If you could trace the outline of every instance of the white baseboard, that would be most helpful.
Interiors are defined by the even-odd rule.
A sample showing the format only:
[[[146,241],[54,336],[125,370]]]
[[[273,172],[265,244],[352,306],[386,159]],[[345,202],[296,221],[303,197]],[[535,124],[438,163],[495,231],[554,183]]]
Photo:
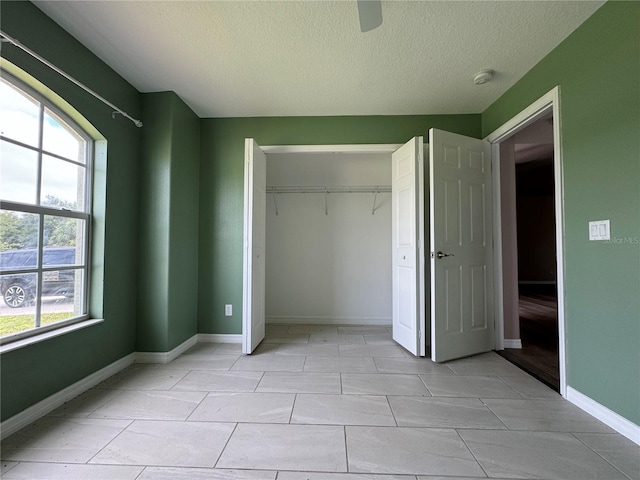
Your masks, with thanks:
[[[580,392],[570,386],[567,386],[566,399],[583,410],[615,430],[622,435],[628,438],[636,444],[640,445],[640,426],[635,424]]]
[[[283,316],[266,316],[266,323],[271,324],[302,324],[339,325],[374,325],[391,326],[392,322],[392,318],[382,317],[327,317]]]
[[[101,369],[35,404],[1,423],[0,424],[0,439],[3,439],[30,424],[88,390],[134,363],[167,363],[173,360],[200,341],[199,335],[194,335],[174,349],[168,352],[134,352]],[[241,342],[241,335],[237,335],[237,342]],[[235,335],[229,335],[225,337],[236,337]]]
[[[95,372],[48,397],[6,420],[0,424],[0,438],[3,439],[35,421],[103,381],[119,372],[134,363],[135,355],[136,354],[132,353]]]
[[[521,349],[522,349],[522,343],[521,339],[504,339],[504,348]]]
[[[242,334],[201,334],[203,333],[197,335],[199,343],[242,343]]]
[[[0,440],[5,438],[30,424],[103,381],[116,374],[134,363],[169,363],[190,348],[200,342],[241,343],[242,335],[218,335],[196,334],[169,352],[135,352],[128,355],[44,399],[19,413],[0,423]]]
[[[172,361],[187,350],[198,343],[198,335],[193,335],[193,336],[169,352],[135,352],[135,362],[138,363],[162,363],[160,364],[168,363]]]

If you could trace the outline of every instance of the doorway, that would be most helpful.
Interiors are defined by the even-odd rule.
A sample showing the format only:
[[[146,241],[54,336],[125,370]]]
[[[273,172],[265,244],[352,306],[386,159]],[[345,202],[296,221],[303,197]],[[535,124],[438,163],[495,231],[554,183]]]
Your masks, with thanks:
[[[559,92],[557,87],[488,137],[494,146],[495,180],[499,186],[494,207],[497,219],[496,269],[497,281],[496,295],[497,319],[502,338],[497,338],[497,352],[565,396],[566,380],[564,358],[563,246],[562,170],[559,119]]]
[[[553,141],[553,115],[549,113],[501,143],[502,172],[501,179],[503,184],[515,182],[515,189],[507,187],[502,191],[513,191],[516,201],[503,206],[503,249],[508,246],[507,255],[503,255],[503,267],[516,273],[510,278],[513,306],[509,306],[510,317],[505,319],[505,323],[510,322],[512,340],[499,354],[537,378],[555,390],[559,391],[558,340],[555,232]],[[504,227],[515,220],[515,225]],[[508,200],[503,197],[503,204]],[[505,164],[512,161],[513,165]]]

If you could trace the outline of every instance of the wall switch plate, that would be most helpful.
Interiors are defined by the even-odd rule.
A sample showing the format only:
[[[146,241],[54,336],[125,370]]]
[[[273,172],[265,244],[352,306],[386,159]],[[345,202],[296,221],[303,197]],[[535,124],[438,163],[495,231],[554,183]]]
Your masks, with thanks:
[[[225,307],[225,316],[232,316],[232,305],[230,304],[226,304]]]
[[[610,240],[610,220],[603,220],[599,221],[589,221],[589,240],[592,241],[606,240]]]

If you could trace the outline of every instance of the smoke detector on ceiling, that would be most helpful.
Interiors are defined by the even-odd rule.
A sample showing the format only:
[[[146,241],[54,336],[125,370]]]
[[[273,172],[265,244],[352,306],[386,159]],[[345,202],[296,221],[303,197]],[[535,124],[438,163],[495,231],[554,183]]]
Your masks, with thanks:
[[[493,70],[487,69],[488,70],[483,70],[477,73],[474,77],[474,82],[476,85],[480,85],[485,83],[489,81],[493,78],[494,72]]]

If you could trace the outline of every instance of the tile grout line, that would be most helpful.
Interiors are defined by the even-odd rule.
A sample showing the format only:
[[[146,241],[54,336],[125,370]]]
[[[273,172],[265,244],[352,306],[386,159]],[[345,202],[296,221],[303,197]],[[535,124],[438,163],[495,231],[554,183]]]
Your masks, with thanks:
[[[87,465],[91,465],[91,463],[90,462],[119,437],[131,426],[134,425],[132,424],[138,420],[135,420],[135,419],[130,421],[128,425],[122,429],[119,433],[110,440],[101,448],[85,462],[81,463],[82,464]],[[46,463],[50,463],[52,462],[48,462]],[[71,463],[73,462],[69,462],[67,463]]]
[[[349,459],[348,454],[347,430],[347,426],[343,425],[344,442],[345,450],[345,459],[346,473],[350,473]]]
[[[478,397],[478,399],[493,416],[505,427],[505,431],[512,431],[508,426],[491,408],[486,402],[486,401],[481,398]]]
[[[396,427],[400,427],[399,426],[395,413],[396,412],[394,412],[389,399],[389,395],[384,396],[386,397],[387,403],[391,412]]]
[[[297,401],[298,393],[294,393],[294,399],[289,417],[288,424],[291,425],[292,425],[292,420],[295,407]]]
[[[474,453],[460,433],[459,428],[455,428],[452,430],[454,430],[464,445],[472,456],[487,478],[491,478],[490,476]]]
[[[136,475],[135,480],[139,480],[146,470],[147,470],[148,466],[149,465],[145,465],[142,469],[138,475]]]
[[[419,379],[422,383],[429,394],[430,397],[435,397],[435,396],[426,383],[426,381],[422,376],[421,374],[417,374],[417,375]]]
[[[591,451],[598,456],[625,477],[630,480],[634,480],[621,470],[615,465],[602,455],[598,451],[591,447],[587,444],[580,438],[575,433],[591,433],[589,432],[570,432],[571,436],[574,438]],[[606,433],[602,435],[618,435],[616,434],[606,434]]]
[[[256,383],[256,385],[251,393],[259,393],[257,390],[264,377],[266,373],[267,372],[262,372],[262,374]]]
[[[200,391],[205,394],[204,395],[203,397],[187,416],[185,418],[182,422],[189,422],[191,417],[194,413],[202,404],[209,396],[209,395],[214,392],[204,391]]]
[[[223,448],[221,449],[219,454],[216,460],[210,468],[212,469],[216,469],[216,467],[224,453],[228,445],[236,431],[239,425],[239,422],[235,422],[234,428],[225,443]],[[215,423],[225,423],[223,422],[212,422]]]
[[[521,392],[517,390],[506,382],[501,376],[497,375],[491,377],[494,378],[498,380],[516,393],[523,399],[527,399]]]

